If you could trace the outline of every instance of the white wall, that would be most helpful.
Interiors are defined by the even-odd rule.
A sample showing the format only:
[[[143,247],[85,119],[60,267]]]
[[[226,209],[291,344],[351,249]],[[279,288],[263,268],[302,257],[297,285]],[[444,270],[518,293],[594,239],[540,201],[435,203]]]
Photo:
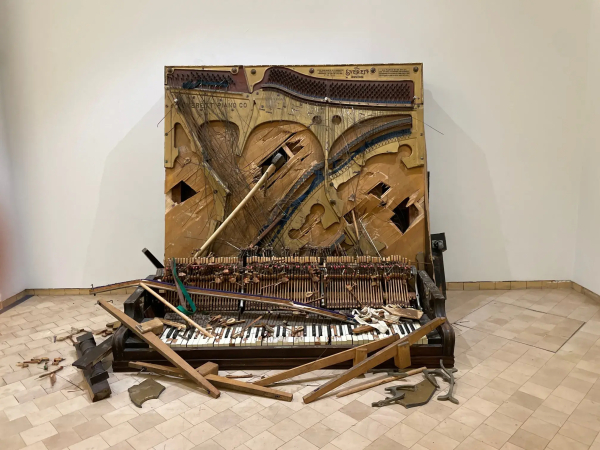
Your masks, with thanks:
[[[16,193],[14,188],[15,182],[13,174],[13,165],[5,130],[3,117],[6,113],[3,106],[3,93],[2,85],[0,85],[0,302],[20,292],[26,288],[27,267],[23,262],[23,244],[17,209]],[[2,62],[5,55],[0,50],[0,77],[4,66]],[[0,28],[0,42],[4,36]]]
[[[581,189],[579,205],[576,260],[573,280],[596,293],[600,293],[600,137],[598,129],[600,122],[600,0],[594,0],[594,5],[591,16],[589,40],[590,44],[587,77],[587,97],[582,109],[583,125],[581,135],[582,156]]]
[[[424,66],[427,123],[444,133],[426,130],[431,174],[431,231],[446,231],[450,250],[445,254],[448,281],[570,279],[573,271],[581,160],[576,146],[577,112],[584,98],[590,1],[531,0],[377,1],[182,1],[8,1],[0,26],[6,28],[7,68],[1,81],[8,90],[5,98],[7,127],[15,159],[16,191],[27,241],[25,247],[29,269],[28,287],[65,287],[107,283],[142,276],[152,271],[140,250],[146,246],[162,257],[163,239],[163,207],[162,132],[156,125],[162,117],[162,67],[176,64],[309,64],[423,61]]]

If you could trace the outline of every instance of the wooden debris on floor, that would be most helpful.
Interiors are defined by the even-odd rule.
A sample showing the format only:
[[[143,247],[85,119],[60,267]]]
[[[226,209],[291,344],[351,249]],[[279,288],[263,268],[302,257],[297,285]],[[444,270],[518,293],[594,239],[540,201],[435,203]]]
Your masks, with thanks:
[[[424,336],[445,322],[446,318],[436,318],[406,336],[391,343],[374,354],[355,365],[303,397],[305,403],[313,402],[328,392],[340,386],[384,362],[394,357],[395,365],[399,368],[410,367],[410,346],[418,342],[420,338]]]
[[[164,386],[152,379],[147,379],[141,383],[132,386],[128,388],[129,395],[131,400],[133,404],[139,408],[142,408],[142,404],[146,401],[152,399],[157,399],[162,393],[166,389]]]
[[[206,377],[206,379],[219,388],[231,390],[273,399],[292,402],[293,394],[278,390],[261,386],[256,384],[240,381],[224,376],[218,376],[218,365],[209,362],[199,367],[196,371]],[[162,375],[169,375],[181,377],[184,376],[184,372],[180,369],[172,367],[148,363],[138,362],[130,362],[129,366],[133,368],[147,370]]]
[[[84,380],[84,384],[89,394],[91,401],[94,402],[107,398],[111,395],[111,390],[108,381],[109,376],[102,364],[101,359],[105,356],[98,355],[105,355],[112,350],[111,345],[112,337],[106,340],[97,347],[93,334],[90,331],[85,334],[78,337],[75,344],[78,360],[73,365],[82,369]],[[107,351],[106,347],[111,349]]]
[[[426,369],[422,366],[421,368],[408,371],[404,373],[400,373],[397,375],[394,374],[384,378],[356,386],[340,392],[336,395],[337,399],[354,393],[363,391],[370,388],[402,379],[422,372]]]
[[[99,305],[119,321],[141,339],[163,356],[172,364],[182,370],[186,376],[208,392],[211,397],[218,398],[220,394],[219,390],[205,378],[196,371],[182,358],[167,345],[157,336],[151,332],[141,333],[137,328],[138,322],[121,311],[109,302],[105,300],[99,300]]]

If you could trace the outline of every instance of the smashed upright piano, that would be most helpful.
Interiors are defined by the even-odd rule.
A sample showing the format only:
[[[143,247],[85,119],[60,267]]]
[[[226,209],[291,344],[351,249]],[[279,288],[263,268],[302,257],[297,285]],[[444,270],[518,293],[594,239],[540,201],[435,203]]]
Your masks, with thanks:
[[[166,198],[164,266],[156,261],[157,274],[147,277],[169,302],[190,314],[195,322],[212,330],[214,339],[201,335],[196,330],[166,326],[161,338],[195,367],[212,360],[223,369],[260,369],[293,367],[395,333],[405,335],[434,318],[445,316],[445,298],[433,280],[434,266],[429,229],[427,164],[424,132],[422,63],[346,66],[246,66],[165,68],[165,194]],[[454,331],[447,321],[410,349],[413,366],[454,365]],[[163,357],[123,328],[114,337],[114,370],[129,370],[128,361],[160,362]],[[183,322],[140,287],[126,301],[125,312],[140,322],[156,316]],[[404,314],[385,331],[376,329],[356,335],[356,317],[370,314],[373,310],[419,312],[413,317]],[[312,307],[307,311],[258,300],[281,299]],[[175,290],[161,289],[179,282],[187,287],[189,301]],[[324,312],[336,310],[349,320],[337,320]]]

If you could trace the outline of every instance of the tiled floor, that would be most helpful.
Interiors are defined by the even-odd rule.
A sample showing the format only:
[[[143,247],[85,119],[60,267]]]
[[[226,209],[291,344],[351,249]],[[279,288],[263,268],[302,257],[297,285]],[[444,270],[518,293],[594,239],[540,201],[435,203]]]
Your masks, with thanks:
[[[16,363],[38,356],[65,357],[67,365],[73,361],[75,351],[68,342],[53,342],[53,336],[74,327],[97,330],[113,319],[96,305],[93,297],[34,297],[0,315],[0,449],[71,450],[129,449],[142,450],[294,449],[355,450],[452,449],[559,450],[600,449],[600,304],[571,290],[524,290],[516,291],[450,291],[447,311],[457,333],[457,395],[460,405],[433,400],[425,406],[407,410],[400,406],[371,408],[371,402],[384,398],[384,386],[338,399],[334,394],[305,406],[300,397],[313,389],[334,371],[307,374],[303,379],[283,384],[280,388],[297,394],[291,403],[225,392],[216,400],[197,392],[192,384],[174,379],[155,377],[167,387],[159,399],[146,402],[141,410],[131,404],[127,389],[150,375],[111,373],[112,398],[91,405],[85,392],[80,389],[81,375],[69,364],[59,373],[57,383],[51,388],[48,378],[37,379],[43,369],[35,367],[19,368]],[[365,378],[354,380],[353,384],[366,382]],[[122,304],[124,296],[114,301]],[[381,375],[367,375],[370,380]]]

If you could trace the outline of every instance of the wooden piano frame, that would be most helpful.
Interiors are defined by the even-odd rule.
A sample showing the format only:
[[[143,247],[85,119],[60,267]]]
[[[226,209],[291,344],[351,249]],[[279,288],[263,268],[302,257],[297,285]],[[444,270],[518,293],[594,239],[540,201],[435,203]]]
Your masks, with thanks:
[[[192,349],[180,348],[173,349],[191,365],[197,367],[207,362],[217,363],[222,370],[271,369],[288,369],[347,350],[354,346],[334,345],[304,346],[218,347],[210,348],[204,347]],[[454,352],[455,334],[450,324],[446,322],[428,336],[428,344],[411,346],[411,359],[413,367],[438,367],[441,359],[446,367],[454,367]],[[132,371],[129,365],[130,361],[164,364],[166,361],[160,354],[138,339],[128,330],[122,327],[115,333],[113,340],[113,370],[117,372]],[[436,317],[446,317],[445,306],[445,298],[425,270],[417,273],[417,286],[424,314],[420,322],[425,323]],[[125,302],[124,309],[126,314],[140,322],[147,317],[164,316],[164,307],[144,290],[140,286]],[[351,360],[331,368],[347,368],[352,366]],[[380,366],[394,368],[393,359]],[[146,279],[155,279],[154,275]]]

